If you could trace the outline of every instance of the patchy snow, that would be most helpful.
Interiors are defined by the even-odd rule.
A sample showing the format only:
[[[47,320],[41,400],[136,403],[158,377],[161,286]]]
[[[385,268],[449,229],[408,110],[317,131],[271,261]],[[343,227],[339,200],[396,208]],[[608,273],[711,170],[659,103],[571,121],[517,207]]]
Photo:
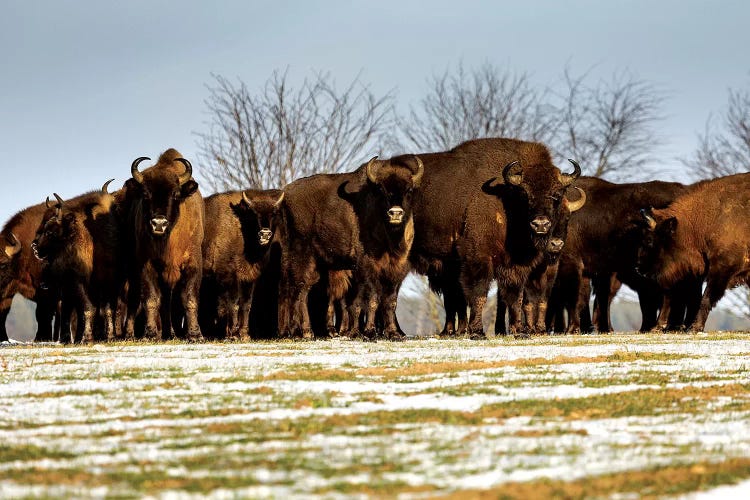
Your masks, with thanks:
[[[532,481],[544,478],[570,480],[613,472],[644,469],[655,466],[750,456],[750,409],[742,405],[750,395],[724,396],[709,401],[704,412],[674,411],[616,418],[496,417],[471,425],[459,419],[486,406],[512,402],[563,401],[601,395],[620,397],[635,390],[750,384],[750,338],[740,335],[711,336],[617,335],[588,337],[545,337],[528,341],[409,341],[401,344],[348,342],[273,343],[182,345],[8,346],[0,351],[0,443],[20,454],[0,462],[0,497],[49,496],[99,497],[109,495],[151,494],[159,498],[190,498],[189,491],[218,498],[245,496],[306,497],[317,494],[333,497],[367,491],[375,495],[393,491],[391,485],[432,488],[442,491],[492,487],[511,481]],[[101,479],[98,484],[23,484],[21,471],[83,471]],[[360,371],[374,366],[395,369],[413,364],[436,364],[433,373],[383,376]],[[647,357],[633,362],[580,360],[627,352],[676,354],[674,358]],[[449,363],[498,362],[498,366],[473,370],[451,369]],[[172,485],[168,477],[208,481],[188,490]],[[159,477],[147,488],[139,481],[123,479],[123,473]],[[638,374],[662,377],[660,383],[627,382]],[[402,421],[380,420],[384,411],[404,414]],[[428,418],[432,411],[457,415],[455,424],[445,417]],[[535,360],[527,363],[501,364],[513,360]],[[562,356],[578,361],[562,363]]]

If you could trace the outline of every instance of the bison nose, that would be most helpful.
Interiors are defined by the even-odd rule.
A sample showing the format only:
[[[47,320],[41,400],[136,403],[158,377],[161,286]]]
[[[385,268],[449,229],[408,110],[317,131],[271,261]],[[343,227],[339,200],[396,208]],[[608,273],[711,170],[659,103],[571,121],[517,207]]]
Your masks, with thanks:
[[[399,224],[402,222],[404,211],[401,207],[395,206],[390,208],[387,212],[389,219],[390,224]]]
[[[166,231],[169,222],[166,217],[162,216],[155,216],[150,221],[152,232],[157,235],[163,235]]]
[[[551,227],[551,223],[549,219],[545,216],[536,216],[530,223],[532,229],[535,233],[540,234],[547,234]]]
[[[262,228],[258,233],[258,238],[260,245],[267,245],[270,241],[272,237],[273,234],[271,230],[267,228]]]
[[[549,241],[548,246],[548,251],[554,253],[558,253],[562,251],[564,245],[564,241],[560,238],[553,238]]]

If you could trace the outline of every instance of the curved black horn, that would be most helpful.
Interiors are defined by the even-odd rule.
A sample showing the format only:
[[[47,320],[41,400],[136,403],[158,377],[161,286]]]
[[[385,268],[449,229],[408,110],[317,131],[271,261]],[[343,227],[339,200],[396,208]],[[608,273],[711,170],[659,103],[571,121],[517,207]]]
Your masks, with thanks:
[[[567,160],[572,164],[574,169],[571,174],[560,174],[559,178],[561,182],[565,187],[573,183],[580,176],[582,171],[580,165],[576,161],[572,159]]]
[[[502,173],[503,178],[506,184],[520,185],[523,180],[523,170],[520,165],[519,161],[513,161],[508,164],[503,168]]]
[[[45,202],[46,208],[50,208],[50,203],[49,196],[47,196]]]
[[[148,157],[137,157],[131,165],[131,175],[133,179],[139,183],[139,184],[143,182],[143,174],[138,171],[138,166],[141,162],[147,160],[151,159]]]
[[[179,176],[179,181],[180,185],[185,183],[192,178],[192,173],[193,169],[191,163],[187,159],[183,158],[176,158],[175,161],[181,162],[185,167],[185,173]]]
[[[105,194],[109,194],[108,191],[108,185],[116,179],[110,179],[104,183],[101,189],[102,193]]]
[[[58,208],[62,208],[64,201],[57,193],[53,193],[53,195],[56,199],[58,203]]]

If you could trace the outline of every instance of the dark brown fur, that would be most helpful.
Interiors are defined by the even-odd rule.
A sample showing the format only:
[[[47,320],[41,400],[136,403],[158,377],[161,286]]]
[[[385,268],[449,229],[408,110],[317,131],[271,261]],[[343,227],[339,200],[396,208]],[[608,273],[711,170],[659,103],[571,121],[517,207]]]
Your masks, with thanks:
[[[417,170],[414,157],[373,162],[378,182],[369,181],[365,164],[353,173],[316,175],[293,182],[285,188],[286,224],[288,232],[283,260],[285,297],[280,308],[280,329],[283,335],[299,334],[307,338],[312,336],[307,300],[311,287],[320,280],[322,273],[351,270],[355,294],[349,302],[348,324],[344,324],[342,334],[359,336],[359,315],[364,311],[366,319],[364,335],[370,339],[376,335],[375,316],[379,303],[384,304],[384,336],[395,339],[401,336],[395,321],[395,306],[398,287],[410,268],[408,257],[413,235],[411,208],[412,177]],[[386,221],[388,209],[398,205],[404,208],[404,221],[398,225],[391,225]],[[333,288],[340,289],[345,280],[336,279]]]
[[[74,308],[77,313],[78,332],[74,341],[92,342],[95,337],[113,340],[117,300],[126,275],[121,265],[119,227],[113,209],[115,199],[112,195],[98,191],[85,194],[66,201],[60,209],[53,207],[46,210],[39,227],[34,243],[35,250],[44,258],[49,285],[59,288],[65,313]],[[101,335],[95,325],[97,309],[103,318]],[[70,314],[63,314],[63,323],[67,325]],[[65,326],[61,335],[66,336],[70,333]]]
[[[415,198],[415,235],[411,261],[417,271],[428,276],[433,289],[443,292],[447,315],[443,335],[453,335],[456,331],[454,316],[459,315],[459,330],[473,337],[484,337],[481,318],[488,288],[492,279],[497,279],[501,297],[510,306],[512,334],[522,332],[520,295],[529,273],[546,246],[549,235],[533,233],[531,225],[540,217],[546,218],[552,230],[560,217],[566,185],[572,178],[563,177],[559,169],[552,164],[549,152],[544,145],[509,139],[481,139],[464,143],[447,152],[421,155],[425,166],[423,187]],[[519,161],[524,180],[518,186],[504,180],[503,172],[507,164]],[[466,325],[464,312],[467,304],[471,307],[471,318]]]
[[[251,337],[248,321],[256,282],[269,262],[271,247],[280,244],[280,236],[284,232],[276,230],[282,222],[280,205],[276,205],[283,192],[279,190],[247,190],[246,194],[253,206],[248,206],[242,198],[242,191],[215,194],[205,199],[206,223],[203,245],[203,270],[201,312],[201,322],[203,333],[209,335],[219,324],[225,328],[222,336],[247,340]],[[266,244],[260,244],[259,235],[260,228],[269,228],[273,233],[273,238]]]
[[[124,205],[134,237],[133,243],[134,266],[129,278],[130,288],[135,292],[140,291],[140,301],[134,299],[134,293],[128,303],[128,315],[127,334],[132,337],[135,326],[135,314],[139,302],[143,305],[146,318],[145,337],[161,339],[163,334],[169,336],[172,332],[173,309],[172,304],[174,294],[179,294],[178,303],[184,311],[188,340],[198,340],[202,338],[198,321],[198,300],[202,271],[202,248],[204,225],[204,203],[196,182],[191,178],[181,186],[178,177],[186,172],[186,166],[177,160],[182,155],[174,149],[169,149],[162,154],[155,165],[141,172],[143,176],[143,185],[133,178],[127,181],[125,187]],[[150,224],[157,211],[169,221],[169,231],[160,237],[152,234]],[[145,198],[146,190],[153,196],[152,202]]]

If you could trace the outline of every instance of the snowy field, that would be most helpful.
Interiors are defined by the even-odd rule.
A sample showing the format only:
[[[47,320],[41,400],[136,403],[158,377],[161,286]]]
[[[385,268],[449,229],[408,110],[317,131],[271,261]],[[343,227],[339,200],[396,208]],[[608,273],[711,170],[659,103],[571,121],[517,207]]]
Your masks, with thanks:
[[[556,336],[521,340],[466,341],[414,340],[403,343],[365,343],[341,341],[232,344],[121,344],[80,347],[6,345],[0,348],[0,498],[55,497],[264,497],[289,498],[371,496],[472,498],[489,489],[491,497],[518,497],[746,496],[750,487],[750,415],[750,334]]]

